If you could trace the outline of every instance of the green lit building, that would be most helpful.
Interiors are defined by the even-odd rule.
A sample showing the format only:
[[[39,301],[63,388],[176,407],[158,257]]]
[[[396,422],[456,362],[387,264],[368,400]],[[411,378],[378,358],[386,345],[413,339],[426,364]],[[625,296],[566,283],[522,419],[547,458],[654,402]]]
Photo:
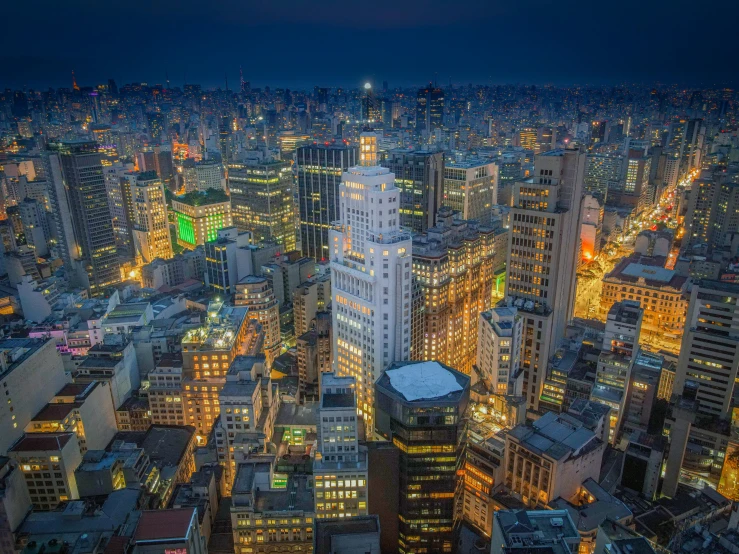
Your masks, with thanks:
[[[218,230],[232,225],[231,201],[228,195],[223,190],[209,189],[203,192],[194,191],[172,199],[172,207],[177,233],[177,243],[185,248],[192,249],[216,239]]]

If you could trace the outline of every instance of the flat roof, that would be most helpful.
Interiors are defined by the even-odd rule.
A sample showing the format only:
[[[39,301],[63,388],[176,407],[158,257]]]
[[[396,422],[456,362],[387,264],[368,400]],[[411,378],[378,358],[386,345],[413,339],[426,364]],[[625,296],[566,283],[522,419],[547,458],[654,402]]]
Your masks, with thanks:
[[[332,547],[332,540],[334,536],[377,533],[379,538],[380,527],[379,522],[379,515],[374,515],[360,516],[348,518],[316,519],[316,553],[326,553],[333,552]]]
[[[32,421],[59,421],[64,419],[74,410],[80,407],[83,404],[76,402],[70,403],[52,403],[48,404],[37,414],[32,419]]]
[[[48,341],[53,339],[29,338],[5,338],[0,341],[0,351],[7,352],[13,356],[12,362],[4,370],[0,367],[0,378],[4,377],[24,362],[38,350]]]
[[[676,273],[674,270],[669,270],[664,268],[636,263],[632,263],[622,270],[622,274],[628,275],[636,278],[642,277],[646,279],[668,283],[670,282]]]

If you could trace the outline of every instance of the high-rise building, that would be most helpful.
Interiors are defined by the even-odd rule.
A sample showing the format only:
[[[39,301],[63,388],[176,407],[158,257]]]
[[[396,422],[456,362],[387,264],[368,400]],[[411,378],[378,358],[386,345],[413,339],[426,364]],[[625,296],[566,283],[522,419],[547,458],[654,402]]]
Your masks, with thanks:
[[[145,263],[151,263],[155,258],[169,259],[173,257],[173,253],[167,213],[167,208],[163,182],[154,171],[141,173],[126,173],[122,179],[121,185],[124,190],[124,198],[130,195],[133,211],[129,220],[132,228],[133,242],[137,259],[141,259]]]
[[[251,275],[242,279],[236,284],[235,305],[248,307],[247,318],[251,320],[256,320],[261,325],[264,332],[263,352],[266,358],[267,367],[271,367],[273,361],[280,353],[281,345],[279,305],[266,278],[261,276]]]
[[[553,150],[536,157],[533,179],[515,184],[511,221],[511,231],[506,268],[506,296],[511,298],[524,322],[524,345],[521,362],[524,372],[524,394],[528,401],[529,410],[537,411],[548,362],[564,335],[566,325],[573,313],[575,290],[575,274],[578,258],[578,241],[580,222],[580,208],[586,155],[578,150]]]
[[[194,164],[194,165],[186,175],[189,178],[185,180],[185,191],[189,192],[192,190],[204,191],[210,189],[223,190],[222,173],[222,164],[214,160],[203,160]]]
[[[25,198],[18,206],[20,216],[23,226],[23,231],[27,245],[33,248],[37,257],[43,257],[49,254],[48,246],[48,242],[51,237],[51,231],[48,221],[46,211],[43,204],[36,200],[31,198]]]
[[[502,307],[497,307],[480,314],[479,321],[477,352],[477,370],[472,377],[473,384],[478,380],[482,380],[490,391],[501,396],[520,394],[522,384],[520,368],[523,332],[523,320],[517,313],[516,308]]]
[[[615,445],[619,437],[633,367],[640,350],[639,339],[644,310],[639,306],[639,302],[627,300],[614,304],[608,313],[601,351],[598,360],[595,383],[591,395],[592,400],[611,407],[610,419],[609,440]]]
[[[270,161],[265,163],[231,166],[228,173],[228,179],[234,223],[240,232],[247,231],[252,232],[254,243],[269,241],[280,243],[286,252],[296,250],[296,239],[295,211],[293,195],[293,175],[289,162]]]
[[[207,313],[207,320],[200,327],[188,331],[182,339],[182,376],[183,400],[185,405],[187,424],[196,428],[198,444],[203,444],[220,412],[218,401],[219,393],[225,383],[227,373],[233,359],[242,352],[247,337],[248,323],[247,313],[249,308],[226,306],[222,301],[209,303]]]
[[[444,91],[440,88],[430,84],[426,87],[418,90],[416,106],[416,130],[430,132],[443,126],[444,108]]]
[[[149,132],[153,142],[157,144],[161,143],[163,138],[165,138],[166,118],[164,114],[160,113],[147,113],[146,116]]]
[[[300,226],[300,241],[303,255],[318,260],[327,259],[329,255],[328,231],[331,224],[339,219],[339,187],[343,172],[357,164],[357,146],[341,145],[325,145],[317,144],[299,147],[296,153],[296,161]]]
[[[526,128],[519,131],[516,138],[517,138],[518,145],[527,150],[533,151],[538,154],[540,152],[536,152],[537,136],[537,130],[533,128]]]
[[[461,494],[457,472],[461,470],[463,447],[463,423],[470,397],[470,377],[437,362],[394,362],[382,374],[375,385],[377,399],[375,428],[378,433],[397,446],[400,451],[399,525],[398,553],[406,554],[413,552],[453,552],[453,531],[461,511],[457,506]]]
[[[297,288],[293,294],[293,304],[295,328],[295,332],[296,336],[300,336],[309,330],[318,313],[324,311],[331,301],[330,280],[330,275],[324,275],[301,284]]]
[[[625,171],[623,183],[623,187],[617,200],[621,204],[627,205],[635,207],[638,213],[643,211],[649,207],[651,197],[650,192],[649,178],[651,167],[651,157],[646,156],[642,150],[630,150],[625,161]],[[609,190],[616,190],[612,188]]]
[[[461,161],[447,160],[444,169],[444,199],[443,204],[460,213],[462,218],[468,220],[476,220],[483,224],[490,225],[492,218],[492,206],[497,203],[498,170],[497,165],[485,160],[470,160]]]
[[[419,360],[437,360],[469,375],[476,360],[477,347],[478,317],[480,313],[492,307],[492,300],[494,245],[494,233],[492,229],[459,219],[450,208],[442,208],[437,217],[438,224],[413,239],[413,273],[424,297],[423,324],[423,348],[417,355]]]
[[[710,253],[729,246],[733,237],[739,229],[739,183],[731,182],[731,177],[718,171],[711,175],[702,174],[699,178],[694,180],[691,186],[685,223],[686,234],[683,243],[683,249],[692,249],[700,246],[704,253]]]
[[[732,409],[739,369],[739,285],[720,281],[700,280],[693,284],[673,390],[673,394],[680,394],[689,388],[694,392],[694,421],[689,430],[687,442],[689,446],[682,461],[682,471],[700,475],[705,479],[716,484],[725,460],[726,445],[728,441]]]
[[[173,198],[172,205],[176,227],[178,244],[186,248],[191,249],[217,239],[219,230],[233,225],[230,198],[221,190],[209,189],[204,192],[192,192]]]
[[[133,258],[134,254],[133,243],[129,218],[129,213],[132,209],[130,197],[125,198],[122,183],[123,177],[133,169],[133,164],[126,164],[118,163],[111,166],[104,167],[104,176],[109,208],[112,219],[113,231],[117,248],[119,249],[119,253],[125,253],[128,257]]]
[[[52,182],[49,190],[52,209],[56,222],[57,240],[69,279],[74,283],[89,289],[92,294],[101,294],[105,288],[120,282],[121,276],[101,160],[96,143],[91,141],[71,141],[50,144],[50,152],[45,156],[46,172]]]
[[[411,265],[411,235],[400,229],[399,192],[394,183],[394,175],[387,169],[377,165],[377,135],[364,132],[360,139],[360,166],[353,167],[344,173],[340,191],[339,224],[329,232],[332,302],[332,323],[334,343],[333,364],[338,375],[355,377],[358,413],[364,416],[367,425],[371,425],[374,396],[373,384],[387,364],[408,359],[410,353]]]
[[[317,450],[313,465],[313,472],[315,484],[315,512],[317,518],[347,518],[367,515],[367,479],[368,475],[367,460],[367,448],[358,444],[359,431],[355,387],[356,383],[354,377],[339,377],[332,373],[324,373],[320,379],[320,406],[318,411],[317,432]]]
[[[436,214],[442,205],[444,197],[444,152],[416,151],[409,149],[394,149],[389,151],[383,163],[395,176],[396,187],[400,190],[400,225],[420,234],[436,224]]]
[[[623,165],[623,157],[609,154],[588,154],[587,156],[583,192],[596,195],[600,198],[601,202],[605,202],[609,188],[613,188],[613,184],[618,182],[621,176]]]

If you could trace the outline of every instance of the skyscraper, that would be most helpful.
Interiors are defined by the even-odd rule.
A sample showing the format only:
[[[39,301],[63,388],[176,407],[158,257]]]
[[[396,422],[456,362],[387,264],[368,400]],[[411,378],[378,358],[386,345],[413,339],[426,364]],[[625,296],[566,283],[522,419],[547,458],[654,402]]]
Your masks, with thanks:
[[[424,337],[422,351],[413,354],[422,360],[438,360],[466,374],[470,374],[477,358],[478,314],[492,307],[492,287],[493,283],[495,235],[493,229],[460,219],[450,208],[444,207],[438,213],[438,224],[423,234],[415,236],[413,242],[413,271],[416,282],[421,288],[425,304],[422,316],[423,320]]]
[[[295,214],[293,194],[293,174],[289,163],[275,160],[261,163],[231,166],[228,175],[233,221],[240,232],[248,231],[252,233],[254,242],[274,241],[282,245],[285,252],[296,250],[296,239]]]
[[[673,394],[681,394],[689,389],[694,400],[691,425],[688,430],[686,443],[682,445],[677,441],[670,445],[667,474],[674,476],[670,481],[677,482],[676,476],[682,467],[682,471],[699,475],[713,484],[717,483],[725,457],[726,446],[729,439],[731,414],[739,370],[739,285],[714,280],[698,280],[693,284],[673,390]]]
[[[105,288],[120,281],[121,276],[101,160],[95,142],[83,140],[59,142],[50,144],[50,152],[45,156],[46,172],[52,182],[49,193],[57,231],[57,238],[61,256],[65,263],[68,277],[74,284],[88,288],[92,294],[101,294]]]
[[[357,150],[356,146],[315,144],[298,148],[296,152],[296,159],[301,245],[303,255],[319,261],[328,258],[329,253],[328,230],[332,222],[339,220],[339,189],[342,173],[357,163]]]
[[[388,168],[394,173],[396,185],[400,191],[400,224],[416,233],[422,233],[436,224],[436,215],[442,204],[444,191],[444,152],[416,151],[409,149],[394,149],[389,151],[383,165]]]
[[[333,299],[332,320],[334,343],[333,363],[337,374],[354,376],[357,383],[357,408],[367,424],[371,426],[374,398],[374,383],[384,368],[392,362],[407,360],[410,352],[411,264],[411,235],[400,230],[399,213],[399,192],[394,183],[394,175],[387,169],[377,165],[377,135],[364,132],[360,138],[360,165],[345,171],[340,189],[340,223],[329,232],[331,271],[331,287]]]
[[[577,260],[581,199],[586,155],[578,150],[554,150],[536,157],[533,179],[515,184],[511,221],[511,237],[508,248],[506,284],[506,296],[510,297],[524,321],[524,347],[521,364],[524,370],[524,394],[528,401],[529,410],[537,411],[548,360],[564,335],[565,328],[573,312],[575,289],[575,275]]]
[[[123,187],[129,187],[132,200],[133,212],[131,220],[133,241],[137,258],[141,258],[144,263],[151,263],[155,258],[169,259],[173,257],[166,202],[163,182],[154,171],[142,173],[130,173],[124,176]]]
[[[470,378],[437,361],[393,363],[382,374],[375,384],[377,398],[376,411],[376,431],[400,449],[399,529],[398,552],[405,554],[416,552],[452,552],[454,526],[459,512],[456,505],[459,495],[457,472],[461,470],[463,446],[463,421],[470,398]]]
[[[492,206],[497,204],[498,169],[496,165],[486,160],[469,159],[462,161],[449,160],[445,162],[444,173],[444,199],[443,204],[460,213],[462,218],[468,220],[476,220],[483,224],[490,224],[492,217]]]
[[[417,94],[416,113],[416,130],[431,132],[443,125],[444,105],[444,91],[430,83],[427,87],[420,89]]]

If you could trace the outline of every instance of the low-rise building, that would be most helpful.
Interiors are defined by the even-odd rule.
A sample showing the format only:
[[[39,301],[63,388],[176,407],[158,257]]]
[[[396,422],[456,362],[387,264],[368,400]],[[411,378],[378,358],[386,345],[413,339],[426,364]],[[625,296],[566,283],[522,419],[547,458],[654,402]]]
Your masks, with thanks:
[[[142,512],[132,538],[133,554],[160,554],[164,552],[182,552],[188,554],[207,554],[207,544],[200,532],[200,527],[198,521],[198,513],[196,508],[183,508],[148,511]]]
[[[117,427],[119,431],[146,431],[152,422],[148,398],[136,396],[132,396],[125,401],[122,405],[117,408],[115,414]]]
[[[356,516],[351,518],[321,519],[316,521],[316,527],[314,549],[315,554],[353,554],[361,552],[367,554],[380,554],[380,524],[378,515],[368,515],[364,516]]]
[[[258,461],[252,460],[238,465],[233,487],[231,492],[232,504],[230,509],[235,549],[236,554],[262,554],[284,552],[288,549],[311,554],[313,550],[314,512],[312,488],[308,476],[276,474],[273,469],[274,456],[264,456]]]
[[[571,554],[579,552],[580,536],[567,510],[501,510],[494,513],[490,554],[508,554],[518,552],[524,554],[540,552],[550,554]]]
[[[605,446],[603,440],[579,420],[567,414],[548,413],[532,423],[517,425],[506,434],[505,487],[530,507],[544,506],[557,497],[572,498],[582,483],[588,478],[598,479]]]

